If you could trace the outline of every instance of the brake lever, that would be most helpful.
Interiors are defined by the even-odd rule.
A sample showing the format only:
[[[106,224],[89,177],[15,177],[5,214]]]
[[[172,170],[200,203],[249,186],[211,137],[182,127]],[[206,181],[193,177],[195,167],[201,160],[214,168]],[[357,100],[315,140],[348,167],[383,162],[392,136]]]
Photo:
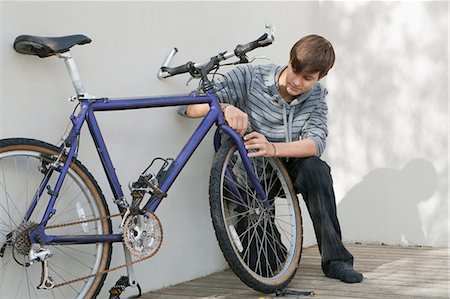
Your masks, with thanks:
[[[189,77],[186,83],[186,85],[187,87],[190,83],[194,78],[195,77]]]

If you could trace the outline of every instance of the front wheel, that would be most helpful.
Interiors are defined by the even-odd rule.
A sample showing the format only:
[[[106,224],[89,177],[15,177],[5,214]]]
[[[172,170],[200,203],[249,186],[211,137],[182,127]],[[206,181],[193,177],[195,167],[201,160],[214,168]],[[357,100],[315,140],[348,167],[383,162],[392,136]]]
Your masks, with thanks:
[[[100,290],[106,275],[101,273],[109,267],[111,255],[111,243],[85,244],[44,244],[43,247],[52,251],[53,256],[48,259],[49,274],[56,285],[94,274],[99,274],[92,277],[49,290],[37,289],[41,273],[41,263],[27,264],[27,257],[31,246],[27,231],[40,223],[50,197],[45,190],[35,208],[30,208],[30,203],[44,178],[50,176],[46,185],[53,189],[59,173],[58,168],[52,171],[50,165],[58,154],[58,148],[39,140],[15,138],[0,140],[0,248],[2,248],[0,258],[0,298],[94,298]],[[55,213],[46,226],[53,226],[53,229],[46,229],[46,234],[63,236],[111,234],[111,222],[107,217],[109,213],[104,197],[94,178],[79,161],[74,161],[70,166],[54,207]],[[82,222],[76,225],[64,226],[64,224],[95,218],[99,219],[91,222]],[[27,212],[33,210],[29,217]]]
[[[259,157],[250,159],[256,174],[266,194],[272,209],[266,209],[251,183],[235,144],[229,140],[222,144],[215,156],[210,179],[210,204],[212,220],[218,242],[224,256],[233,272],[248,286],[260,292],[271,293],[286,287],[295,275],[301,257],[302,245],[302,226],[301,215],[297,197],[288,174],[280,159]]]

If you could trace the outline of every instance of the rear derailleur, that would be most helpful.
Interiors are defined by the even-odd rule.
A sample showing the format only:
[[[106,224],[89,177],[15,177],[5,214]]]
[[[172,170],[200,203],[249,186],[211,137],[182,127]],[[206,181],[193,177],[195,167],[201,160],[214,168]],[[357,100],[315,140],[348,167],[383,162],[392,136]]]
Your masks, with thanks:
[[[41,262],[41,275],[40,284],[36,287],[39,289],[44,289],[48,290],[52,289],[55,285],[52,278],[49,274],[48,266],[48,262],[49,258],[53,256],[53,254],[51,250],[43,248],[38,243],[33,243],[29,252],[29,265],[30,265],[36,262]]]

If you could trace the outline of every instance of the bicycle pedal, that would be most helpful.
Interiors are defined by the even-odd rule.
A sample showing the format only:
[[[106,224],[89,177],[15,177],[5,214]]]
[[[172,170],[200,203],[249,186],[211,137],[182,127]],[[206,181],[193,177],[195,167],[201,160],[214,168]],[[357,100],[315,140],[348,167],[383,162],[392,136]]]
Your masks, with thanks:
[[[130,287],[129,279],[128,276],[121,276],[117,281],[113,287],[109,290],[110,295],[109,299],[120,299],[120,295],[124,292],[127,287]],[[142,295],[141,288],[139,284],[135,284],[138,289],[139,294],[134,296],[128,298],[137,298],[141,296]]]
[[[294,290],[284,289],[285,290],[277,291],[276,292],[275,296],[278,297],[284,297],[297,296],[294,298],[303,297],[311,297],[315,296],[315,295],[314,291],[298,291]]]

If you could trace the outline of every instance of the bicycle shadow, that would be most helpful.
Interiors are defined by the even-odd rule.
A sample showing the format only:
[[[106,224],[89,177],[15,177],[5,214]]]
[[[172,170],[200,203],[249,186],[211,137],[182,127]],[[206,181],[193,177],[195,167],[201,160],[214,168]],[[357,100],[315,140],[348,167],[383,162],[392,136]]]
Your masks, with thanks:
[[[437,189],[438,183],[438,175],[432,163],[424,159],[414,159],[408,163],[400,170],[385,168],[376,169],[364,177],[363,181],[350,190],[338,206],[338,213],[343,234],[345,240],[353,241],[382,242],[390,244],[413,245],[424,244],[426,240],[418,210],[418,204],[429,199]]]

